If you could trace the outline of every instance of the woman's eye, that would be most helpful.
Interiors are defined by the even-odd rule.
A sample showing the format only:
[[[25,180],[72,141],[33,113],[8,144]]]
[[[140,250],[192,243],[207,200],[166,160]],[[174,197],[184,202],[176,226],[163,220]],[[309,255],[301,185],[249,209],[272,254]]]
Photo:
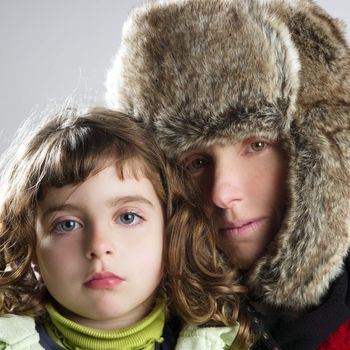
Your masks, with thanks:
[[[188,161],[185,161],[185,169],[191,173],[195,172],[199,170],[208,164],[208,162],[206,159],[202,158],[195,158]]]
[[[259,152],[266,148],[266,142],[262,141],[256,141],[254,142],[249,145],[250,151],[251,152]]]
[[[126,225],[135,225],[141,222],[142,220],[142,218],[138,215],[132,212],[126,212],[121,215],[120,215],[116,221],[119,223]]]
[[[65,220],[58,223],[54,226],[54,232],[59,233],[65,233],[70,232],[77,229],[82,227],[82,225],[76,221],[74,220]]]

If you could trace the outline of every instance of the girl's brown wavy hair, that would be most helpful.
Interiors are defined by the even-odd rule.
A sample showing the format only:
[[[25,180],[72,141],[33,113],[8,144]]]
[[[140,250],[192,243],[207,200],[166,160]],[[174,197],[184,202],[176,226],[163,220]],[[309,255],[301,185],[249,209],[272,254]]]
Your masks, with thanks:
[[[115,162],[120,178],[124,178],[125,165],[132,169],[133,177],[144,176],[150,180],[163,207],[167,228],[164,253],[165,269],[165,277],[159,292],[165,291],[168,296],[170,307],[176,310],[185,321],[193,324],[234,325],[237,320],[241,323],[240,330],[235,344],[249,345],[249,337],[246,332],[247,322],[240,313],[240,295],[246,292],[245,288],[238,283],[236,270],[229,266],[216,245],[215,233],[210,222],[205,216],[196,194],[197,190],[181,168],[166,161],[145,125],[121,113],[101,108],[97,108],[84,112],[66,108],[62,111],[45,120],[33,131],[27,128],[24,138],[20,136],[14,142],[17,150],[6,166],[2,177],[0,211],[0,315],[8,313],[31,316],[37,318],[45,312],[45,306],[50,296],[41,280],[37,278],[32,266],[36,243],[35,224],[38,204],[45,194],[45,190],[50,187],[59,187],[83,182],[92,174],[101,170],[111,162]]]
[[[21,135],[14,143],[17,149],[13,158],[9,160],[3,175],[1,187],[0,218],[0,314],[11,313],[36,317],[44,313],[45,305],[50,297],[43,284],[37,277],[32,267],[32,262],[36,245],[36,237],[35,224],[38,204],[45,194],[45,190],[50,187],[60,187],[70,184],[79,184],[112,162],[115,162],[119,177],[124,178],[123,168],[126,164],[135,177],[144,176],[150,180],[165,211],[168,194],[167,183],[165,177],[165,164],[162,154],[144,129],[143,125],[120,113],[104,109],[95,109],[85,112],[66,108],[59,113],[46,119],[33,131],[27,128],[24,139]]]

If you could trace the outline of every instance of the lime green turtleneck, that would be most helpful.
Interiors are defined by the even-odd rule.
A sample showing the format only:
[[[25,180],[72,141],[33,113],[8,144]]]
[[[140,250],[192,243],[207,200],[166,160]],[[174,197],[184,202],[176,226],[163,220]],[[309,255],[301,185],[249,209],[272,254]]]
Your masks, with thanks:
[[[98,330],[80,325],[60,315],[51,304],[46,305],[49,317],[45,323],[45,327],[50,337],[54,339],[58,344],[68,349],[101,350],[126,350],[130,349],[154,350],[154,342],[160,342],[164,339],[161,337],[165,320],[165,299],[160,299],[156,304],[154,309],[144,318],[131,327],[115,330]]]

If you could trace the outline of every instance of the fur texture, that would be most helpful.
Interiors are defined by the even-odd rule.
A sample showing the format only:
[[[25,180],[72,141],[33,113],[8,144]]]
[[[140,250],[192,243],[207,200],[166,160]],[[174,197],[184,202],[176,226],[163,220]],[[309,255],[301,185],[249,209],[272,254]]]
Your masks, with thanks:
[[[247,136],[258,135],[281,140],[288,154],[289,164],[288,186],[289,206],[280,230],[264,255],[249,272],[248,284],[257,297],[275,307],[287,307],[296,312],[320,303],[330,284],[342,270],[342,261],[350,246],[350,53],[340,25],[310,0],[169,0],[152,2],[133,11],[124,27],[121,48],[108,75],[107,84],[107,100],[113,107],[146,121],[153,126],[160,143],[167,154],[175,157],[194,146],[205,146],[225,140],[234,140]]]

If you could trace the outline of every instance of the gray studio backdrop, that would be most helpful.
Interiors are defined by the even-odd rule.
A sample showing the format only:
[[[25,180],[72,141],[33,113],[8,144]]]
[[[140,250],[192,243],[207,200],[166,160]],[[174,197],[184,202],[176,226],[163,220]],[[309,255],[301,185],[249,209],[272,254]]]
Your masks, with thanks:
[[[0,137],[0,155],[12,140],[16,130],[27,117],[38,114],[44,109],[48,109],[51,105],[64,103],[68,97],[83,104],[103,104],[104,82],[106,71],[120,43],[122,25],[132,7],[140,4],[144,0],[100,0],[0,0],[0,108],[1,112]],[[318,0],[317,2],[333,16],[343,20],[347,26],[347,37],[350,42],[350,0]]]

